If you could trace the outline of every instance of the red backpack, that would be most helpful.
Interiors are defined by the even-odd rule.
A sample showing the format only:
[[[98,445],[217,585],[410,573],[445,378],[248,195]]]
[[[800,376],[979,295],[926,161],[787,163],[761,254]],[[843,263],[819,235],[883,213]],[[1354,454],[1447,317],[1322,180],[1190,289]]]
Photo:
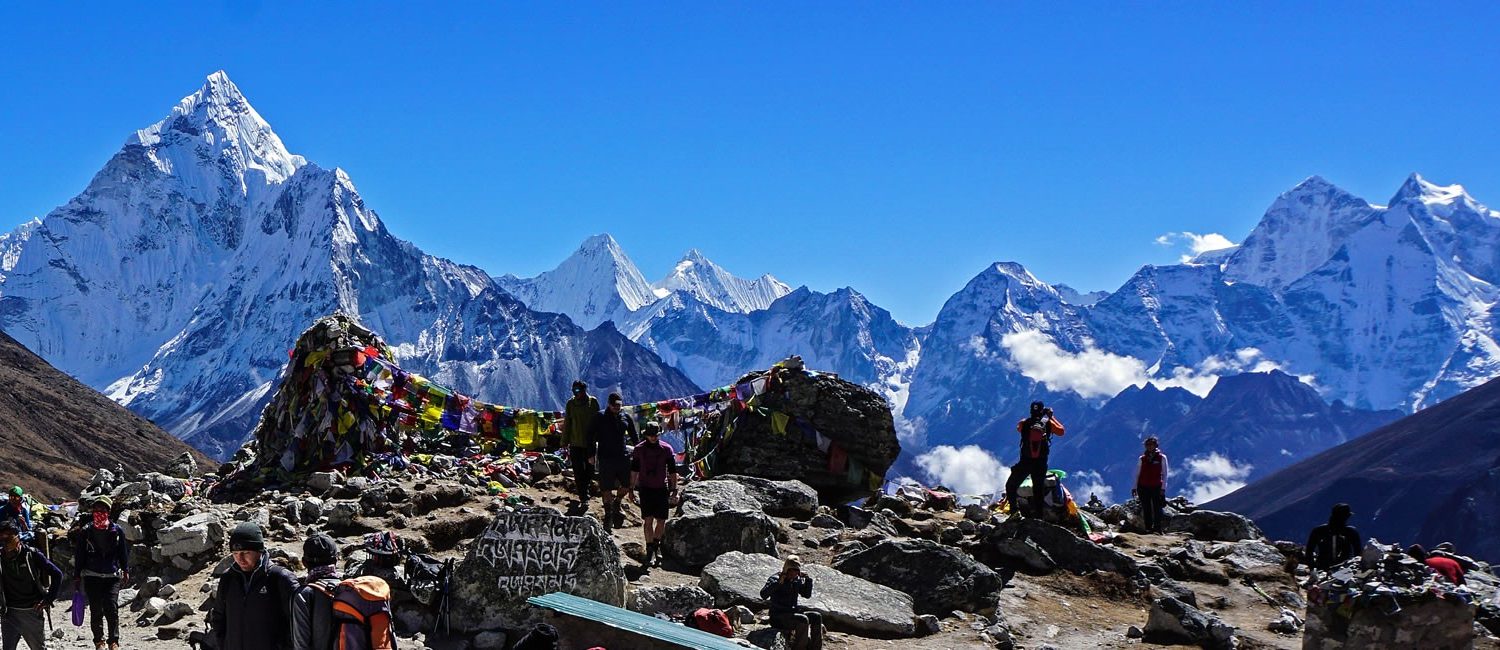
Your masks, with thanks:
[[[393,633],[389,586],[383,579],[372,576],[362,576],[342,581],[330,592],[314,584],[314,588],[321,590],[333,600],[333,618],[336,628],[334,650],[397,650],[396,638]]]
[[[723,610],[707,608],[698,608],[687,619],[688,626],[703,631],[727,638],[733,638],[734,632],[727,615]]]

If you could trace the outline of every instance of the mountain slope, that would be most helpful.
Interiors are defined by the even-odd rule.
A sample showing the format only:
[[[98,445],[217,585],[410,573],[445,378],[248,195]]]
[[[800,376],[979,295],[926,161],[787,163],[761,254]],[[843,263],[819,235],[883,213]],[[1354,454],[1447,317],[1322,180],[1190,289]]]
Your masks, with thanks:
[[[75,497],[88,483],[96,467],[114,468],[118,462],[131,472],[157,471],[184,452],[192,453],[202,469],[212,468],[209,460],[178,439],[51,366],[9,336],[0,331],[0,382],[8,388],[0,394],[0,448],[7,450],[0,458],[0,485],[19,484],[42,499],[53,502]]]
[[[1494,493],[1500,466],[1500,437],[1492,434],[1500,423],[1500,379],[1492,381],[1291,466],[1206,505],[1211,509],[1228,510],[1251,516],[1269,535],[1300,541],[1310,528],[1326,520],[1331,504],[1349,502],[1357,516],[1353,522],[1363,535],[1389,542],[1434,544],[1452,540],[1463,553],[1495,559],[1500,558],[1500,528],[1494,520],[1492,503],[1481,500]]]
[[[734,276],[708,259],[696,249],[690,249],[667,276],[652,286],[660,295],[664,292],[681,292],[692,296],[700,302],[725,311],[745,313],[766,308],[775,300],[791,292],[792,288],[768,274],[754,280],[747,280]]]
[[[601,390],[626,386],[646,401],[696,392],[693,383],[613,330],[588,333],[561,314],[534,312],[509,295],[482,270],[430,256],[390,234],[341,169],[327,170],[290,154],[226,76],[218,72],[161,122],[137,133],[78,197],[49,214],[24,243],[15,266],[0,283],[0,325],[63,369],[209,452],[221,456],[237,447],[257,418],[287,349],[303,327],[333,310],[351,314],[388,335],[403,365],[441,378],[486,400],[545,408],[560,406],[574,377],[613,376],[619,384],[598,384]],[[592,367],[591,362],[615,363],[622,357],[633,361],[632,372]]]

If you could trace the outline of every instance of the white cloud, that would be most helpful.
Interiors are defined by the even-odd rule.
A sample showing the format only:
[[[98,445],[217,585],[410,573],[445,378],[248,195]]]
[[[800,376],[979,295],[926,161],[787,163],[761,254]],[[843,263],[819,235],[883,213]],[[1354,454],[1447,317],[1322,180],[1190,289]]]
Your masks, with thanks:
[[[961,448],[941,445],[915,458],[916,466],[926,473],[931,481],[949,488],[960,494],[978,495],[997,494],[1004,491],[1004,485],[1009,476],[1009,468],[1001,463],[995,456],[975,445],[967,445]]]
[[[1205,252],[1233,247],[1235,244],[1222,234],[1216,233],[1201,234],[1185,231],[1180,232],[1170,232],[1157,237],[1154,241],[1157,245],[1170,247],[1175,246],[1185,246],[1189,252],[1180,256],[1180,261],[1184,263]]]
[[[1246,485],[1245,479],[1253,469],[1252,465],[1237,465],[1230,459],[1216,452],[1212,452],[1207,455],[1195,456],[1186,460],[1185,465],[1189,475],[1188,481],[1189,485],[1188,499],[1194,503],[1204,503],[1225,495]]]
[[[1096,471],[1082,471],[1069,473],[1069,490],[1080,505],[1088,502],[1091,494],[1095,495],[1104,503],[1108,504],[1113,503],[1112,488],[1104,483],[1102,475]]]
[[[1180,387],[1199,396],[1207,396],[1221,376],[1252,372],[1265,372],[1280,368],[1278,364],[1263,357],[1261,351],[1255,348],[1242,348],[1225,357],[1209,357],[1194,367],[1176,367],[1166,376],[1152,377],[1144,361],[1128,356],[1115,354],[1089,346],[1078,352],[1065,351],[1047,335],[1039,331],[1029,330],[1004,335],[1000,343],[1008,352],[1022,374],[1045,385],[1051,390],[1073,392],[1087,399],[1110,397],[1130,386],[1143,386],[1150,382],[1159,388]],[[1313,375],[1297,376],[1302,382],[1313,385]]]

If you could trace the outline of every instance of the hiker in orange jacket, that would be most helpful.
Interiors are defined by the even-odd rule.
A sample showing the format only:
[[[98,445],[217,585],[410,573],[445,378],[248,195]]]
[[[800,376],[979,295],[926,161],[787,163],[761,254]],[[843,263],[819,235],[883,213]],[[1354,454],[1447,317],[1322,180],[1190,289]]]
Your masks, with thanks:
[[[1050,408],[1040,401],[1033,401],[1030,407],[1030,416],[1018,422],[1017,430],[1020,435],[1020,457],[1018,463],[1011,467],[1011,473],[1006,485],[1006,498],[1013,512],[1018,512],[1018,489],[1025,478],[1029,476],[1032,480],[1031,515],[1040,518],[1044,510],[1044,503],[1051,437],[1064,435],[1065,429],[1061,422],[1057,420]]]

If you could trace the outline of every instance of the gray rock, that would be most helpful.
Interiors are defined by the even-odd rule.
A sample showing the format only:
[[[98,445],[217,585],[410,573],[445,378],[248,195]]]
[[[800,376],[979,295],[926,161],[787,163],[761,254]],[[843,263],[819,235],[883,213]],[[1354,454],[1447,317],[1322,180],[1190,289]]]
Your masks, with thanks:
[[[1192,589],[1181,583],[1171,579],[1164,579],[1152,586],[1153,589],[1162,596],[1174,598],[1196,608],[1198,604],[1196,593]]]
[[[938,535],[938,541],[947,545],[956,545],[963,539],[964,533],[960,527],[946,527],[941,529]]]
[[[187,493],[187,484],[181,479],[159,473],[149,473],[140,477],[149,483],[151,491],[165,496],[174,501],[184,498]]]
[[[774,516],[783,517],[808,518],[816,514],[818,503],[818,495],[813,489],[804,483],[795,480],[775,481],[758,477],[739,475],[723,475],[715,479],[734,481],[743,484],[750,495],[760,502],[765,513]]]
[[[985,542],[986,547],[998,545],[1005,539],[1029,539],[1048,554],[1057,567],[1077,573],[1083,573],[1096,570],[1109,571],[1133,578],[1139,571],[1135,560],[1117,550],[1096,544],[1080,537],[1070,530],[1035,519],[1012,517],[996,527]]]
[[[217,551],[225,538],[225,530],[223,522],[217,513],[210,511],[186,517],[171,524],[158,533],[159,548],[164,558],[189,557],[197,557]]]
[[[301,523],[306,524],[316,523],[323,515],[324,502],[320,497],[311,496],[301,499],[300,504],[299,515]]]
[[[335,486],[339,485],[338,474],[334,472],[316,472],[309,475],[306,482],[307,487],[314,492],[318,494],[325,494],[333,490]]]
[[[158,616],[163,613],[167,606],[167,600],[157,597],[148,597],[142,611],[146,617]]]
[[[903,592],[911,596],[919,614],[945,614],[954,610],[976,611],[992,605],[1003,583],[997,574],[968,555],[928,540],[904,539],[883,541],[871,547],[836,560],[834,566],[838,570]]]
[[[111,495],[116,504],[125,500],[145,495],[152,490],[149,482],[145,481],[137,481],[120,484],[112,490]]]
[[[1144,637],[1144,632],[1139,627],[1132,625],[1127,629],[1125,637],[1134,639]]]
[[[818,528],[833,529],[841,529],[845,527],[844,523],[831,515],[822,513],[816,515],[808,522],[810,526]]]
[[[700,608],[710,608],[714,606],[714,598],[700,587],[692,585],[669,586],[665,585],[652,585],[638,588],[628,593],[626,609],[649,615],[664,614],[679,618]]]
[[[777,523],[763,512],[759,503],[742,484],[733,481],[709,480],[691,484],[684,489],[678,516],[668,520],[663,539],[663,552],[667,559],[692,569],[704,566],[728,551],[777,554],[777,537],[780,529]]]
[[[813,596],[802,600],[801,604],[823,614],[825,625],[831,628],[856,633],[910,637],[916,632],[912,598],[902,592],[819,565],[805,563],[802,570],[814,580]],[[760,596],[760,590],[768,579],[780,571],[783,562],[769,555],[728,552],[703,568],[699,585],[713,596],[721,608],[736,604],[762,607],[767,604]]]
[[[965,507],[965,519],[977,523],[982,523],[988,521],[991,517],[990,511],[980,504],[970,504]]]
[[[162,585],[158,590],[157,595],[163,598],[170,599],[176,594],[177,587],[173,584],[168,583]]]
[[[941,626],[937,617],[931,614],[922,614],[917,617],[918,625],[918,633],[922,635],[931,635],[941,632]]]
[[[567,516],[549,508],[532,508],[497,514],[477,539],[454,571],[451,616],[454,629],[470,631],[527,627],[542,615],[525,604],[528,597],[560,591],[619,607],[624,606],[626,581],[619,550],[609,532],[595,518]]]
[[[138,544],[146,539],[145,532],[139,524],[140,516],[137,512],[126,510],[128,511],[122,511],[115,521],[121,528],[127,540],[134,544]]]
[[[1046,551],[1030,539],[997,537],[986,540],[984,549],[996,562],[1033,575],[1042,575],[1050,573],[1056,569],[1057,565]]]
[[[328,525],[334,529],[351,527],[361,514],[360,504],[356,501],[343,500],[332,502],[327,509]]]
[[[160,610],[160,614],[154,624],[158,626],[169,625],[178,621],[190,615],[194,612],[194,607],[188,603],[180,601],[174,601],[172,602],[165,602]]]
[[[728,612],[732,622],[736,622],[738,626],[753,623],[756,621],[754,613],[749,608],[742,605],[738,605],[729,609]]]
[[[745,638],[752,646],[766,650],[789,650],[791,646],[791,639],[784,631],[769,627],[750,632]]]
[[[1174,598],[1167,597],[1155,600],[1144,630],[1144,639],[1157,643],[1189,643],[1212,649],[1231,647],[1235,629],[1223,623],[1218,617],[1203,612]]]
[[[1223,541],[1227,542],[1264,539],[1264,535],[1252,520],[1236,513],[1197,510],[1192,512],[1171,517],[1166,524],[1166,531],[1187,533],[1202,541]]]
[[[138,591],[134,589],[121,589],[117,594],[117,607],[125,607],[134,601],[138,595]]]
[[[499,631],[486,631],[478,634],[473,637],[471,647],[475,650],[506,650],[507,635],[503,632]]]
[[[1228,552],[1219,555],[1219,559],[1242,574],[1263,573],[1269,572],[1274,573],[1282,571],[1286,562],[1286,556],[1276,547],[1261,541],[1252,540],[1239,542],[1228,545]]]
[[[160,473],[169,477],[180,479],[189,479],[197,476],[197,464],[192,454],[188,452],[183,452],[165,466]]]

